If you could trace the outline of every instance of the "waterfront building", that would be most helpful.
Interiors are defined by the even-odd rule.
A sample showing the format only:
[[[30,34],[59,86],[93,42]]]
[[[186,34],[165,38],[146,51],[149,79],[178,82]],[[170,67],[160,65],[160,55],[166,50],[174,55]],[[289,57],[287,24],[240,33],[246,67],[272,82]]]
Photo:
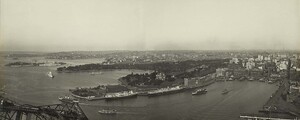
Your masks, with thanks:
[[[184,78],[184,86],[187,87],[188,87],[189,82],[188,78]]]
[[[263,58],[265,59],[263,60],[267,61],[271,61],[271,57],[269,56],[267,56]]]
[[[264,57],[263,55],[258,55],[257,61],[261,61],[265,58]]]
[[[265,62],[264,69],[263,68],[264,72],[265,73],[269,76],[273,73],[279,72],[277,71],[277,67],[275,63],[273,62],[267,62],[266,64]]]
[[[252,61],[248,61],[246,64],[246,69],[249,69],[247,70],[252,69],[256,66],[255,65],[254,61],[250,60]]]
[[[208,74],[208,75],[201,77],[185,78],[184,79],[184,86],[187,87],[191,88],[196,87],[202,86],[207,84],[212,81],[213,78],[215,78],[215,74]]]
[[[280,71],[281,70],[287,70],[288,62],[289,61],[281,61],[278,67]]]
[[[226,70],[227,72],[228,68],[219,68],[217,69],[216,70],[216,77],[219,77],[227,75],[226,74]]]
[[[233,69],[233,73],[232,73],[235,77],[239,77],[238,78],[243,76],[248,75],[248,71],[244,69]]]
[[[257,69],[258,68],[249,70],[249,75],[253,77],[258,78],[263,76],[263,70]]]

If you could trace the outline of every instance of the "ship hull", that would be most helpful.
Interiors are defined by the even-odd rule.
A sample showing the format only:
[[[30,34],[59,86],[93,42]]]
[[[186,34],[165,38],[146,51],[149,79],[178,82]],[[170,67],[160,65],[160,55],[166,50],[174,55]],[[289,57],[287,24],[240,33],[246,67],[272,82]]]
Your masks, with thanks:
[[[114,97],[104,97],[105,100],[116,100],[121,99],[132,98],[137,97],[138,94],[135,94],[126,96]]]
[[[206,94],[208,92],[206,91],[200,91],[202,92],[192,93],[192,95],[199,95]]]
[[[178,93],[182,91],[183,91],[183,89],[179,89],[179,90],[168,91],[156,93],[148,93],[148,97],[153,97],[158,96],[171,94]]]

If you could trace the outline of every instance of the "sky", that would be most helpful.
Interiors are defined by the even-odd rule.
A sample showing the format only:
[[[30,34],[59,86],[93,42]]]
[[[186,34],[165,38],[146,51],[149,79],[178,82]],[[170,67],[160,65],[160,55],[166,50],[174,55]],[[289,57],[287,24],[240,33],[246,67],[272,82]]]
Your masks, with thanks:
[[[1,0],[0,29],[0,50],[5,51],[90,51],[113,50],[257,50],[267,50],[271,49],[280,50],[300,50],[300,8],[300,0]]]

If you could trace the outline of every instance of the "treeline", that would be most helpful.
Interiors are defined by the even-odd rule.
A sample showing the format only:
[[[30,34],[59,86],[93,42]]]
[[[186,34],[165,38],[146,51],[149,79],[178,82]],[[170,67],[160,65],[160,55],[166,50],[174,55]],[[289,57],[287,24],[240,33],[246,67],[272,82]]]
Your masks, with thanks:
[[[14,63],[9,63],[4,66],[37,66],[40,64],[38,63],[34,63],[20,62],[12,62]]]
[[[156,71],[153,72],[149,74],[150,73],[138,74],[133,74],[133,73],[128,75],[124,77],[121,77],[119,80],[127,85],[134,86],[144,86],[155,85],[159,85],[165,81],[172,82],[175,80],[175,77],[173,77],[170,75],[165,75],[165,78],[163,80],[156,77],[159,73]]]
[[[61,67],[57,68],[57,71],[62,72],[72,72],[89,71],[94,70],[113,69],[132,69],[149,70],[153,70],[166,73],[172,73],[181,72],[186,70],[197,66],[206,65],[212,67],[219,66],[217,67],[223,66],[226,64],[223,62],[228,62],[228,59],[216,59],[214,60],[200,60],[196,61],[192,60],[177,62],[162,62],[146,64],[115,64],[111,65],[93,64],[89,64],[73,66],[65,67]]]

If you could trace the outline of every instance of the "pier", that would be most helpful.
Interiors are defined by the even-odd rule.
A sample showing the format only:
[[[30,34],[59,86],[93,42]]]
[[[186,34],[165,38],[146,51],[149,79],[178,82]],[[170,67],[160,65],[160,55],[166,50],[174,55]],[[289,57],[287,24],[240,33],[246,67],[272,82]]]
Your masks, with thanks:
[[[274,114],[275,113],[271,114],[273,113],[269,114],[263,114],[261,113],[255,114],[251,113],[253,114],[241,114],[240,118],[250,120],[298,120],[297,117],[294,117],[287,114],[282,114],[278,113]]]

